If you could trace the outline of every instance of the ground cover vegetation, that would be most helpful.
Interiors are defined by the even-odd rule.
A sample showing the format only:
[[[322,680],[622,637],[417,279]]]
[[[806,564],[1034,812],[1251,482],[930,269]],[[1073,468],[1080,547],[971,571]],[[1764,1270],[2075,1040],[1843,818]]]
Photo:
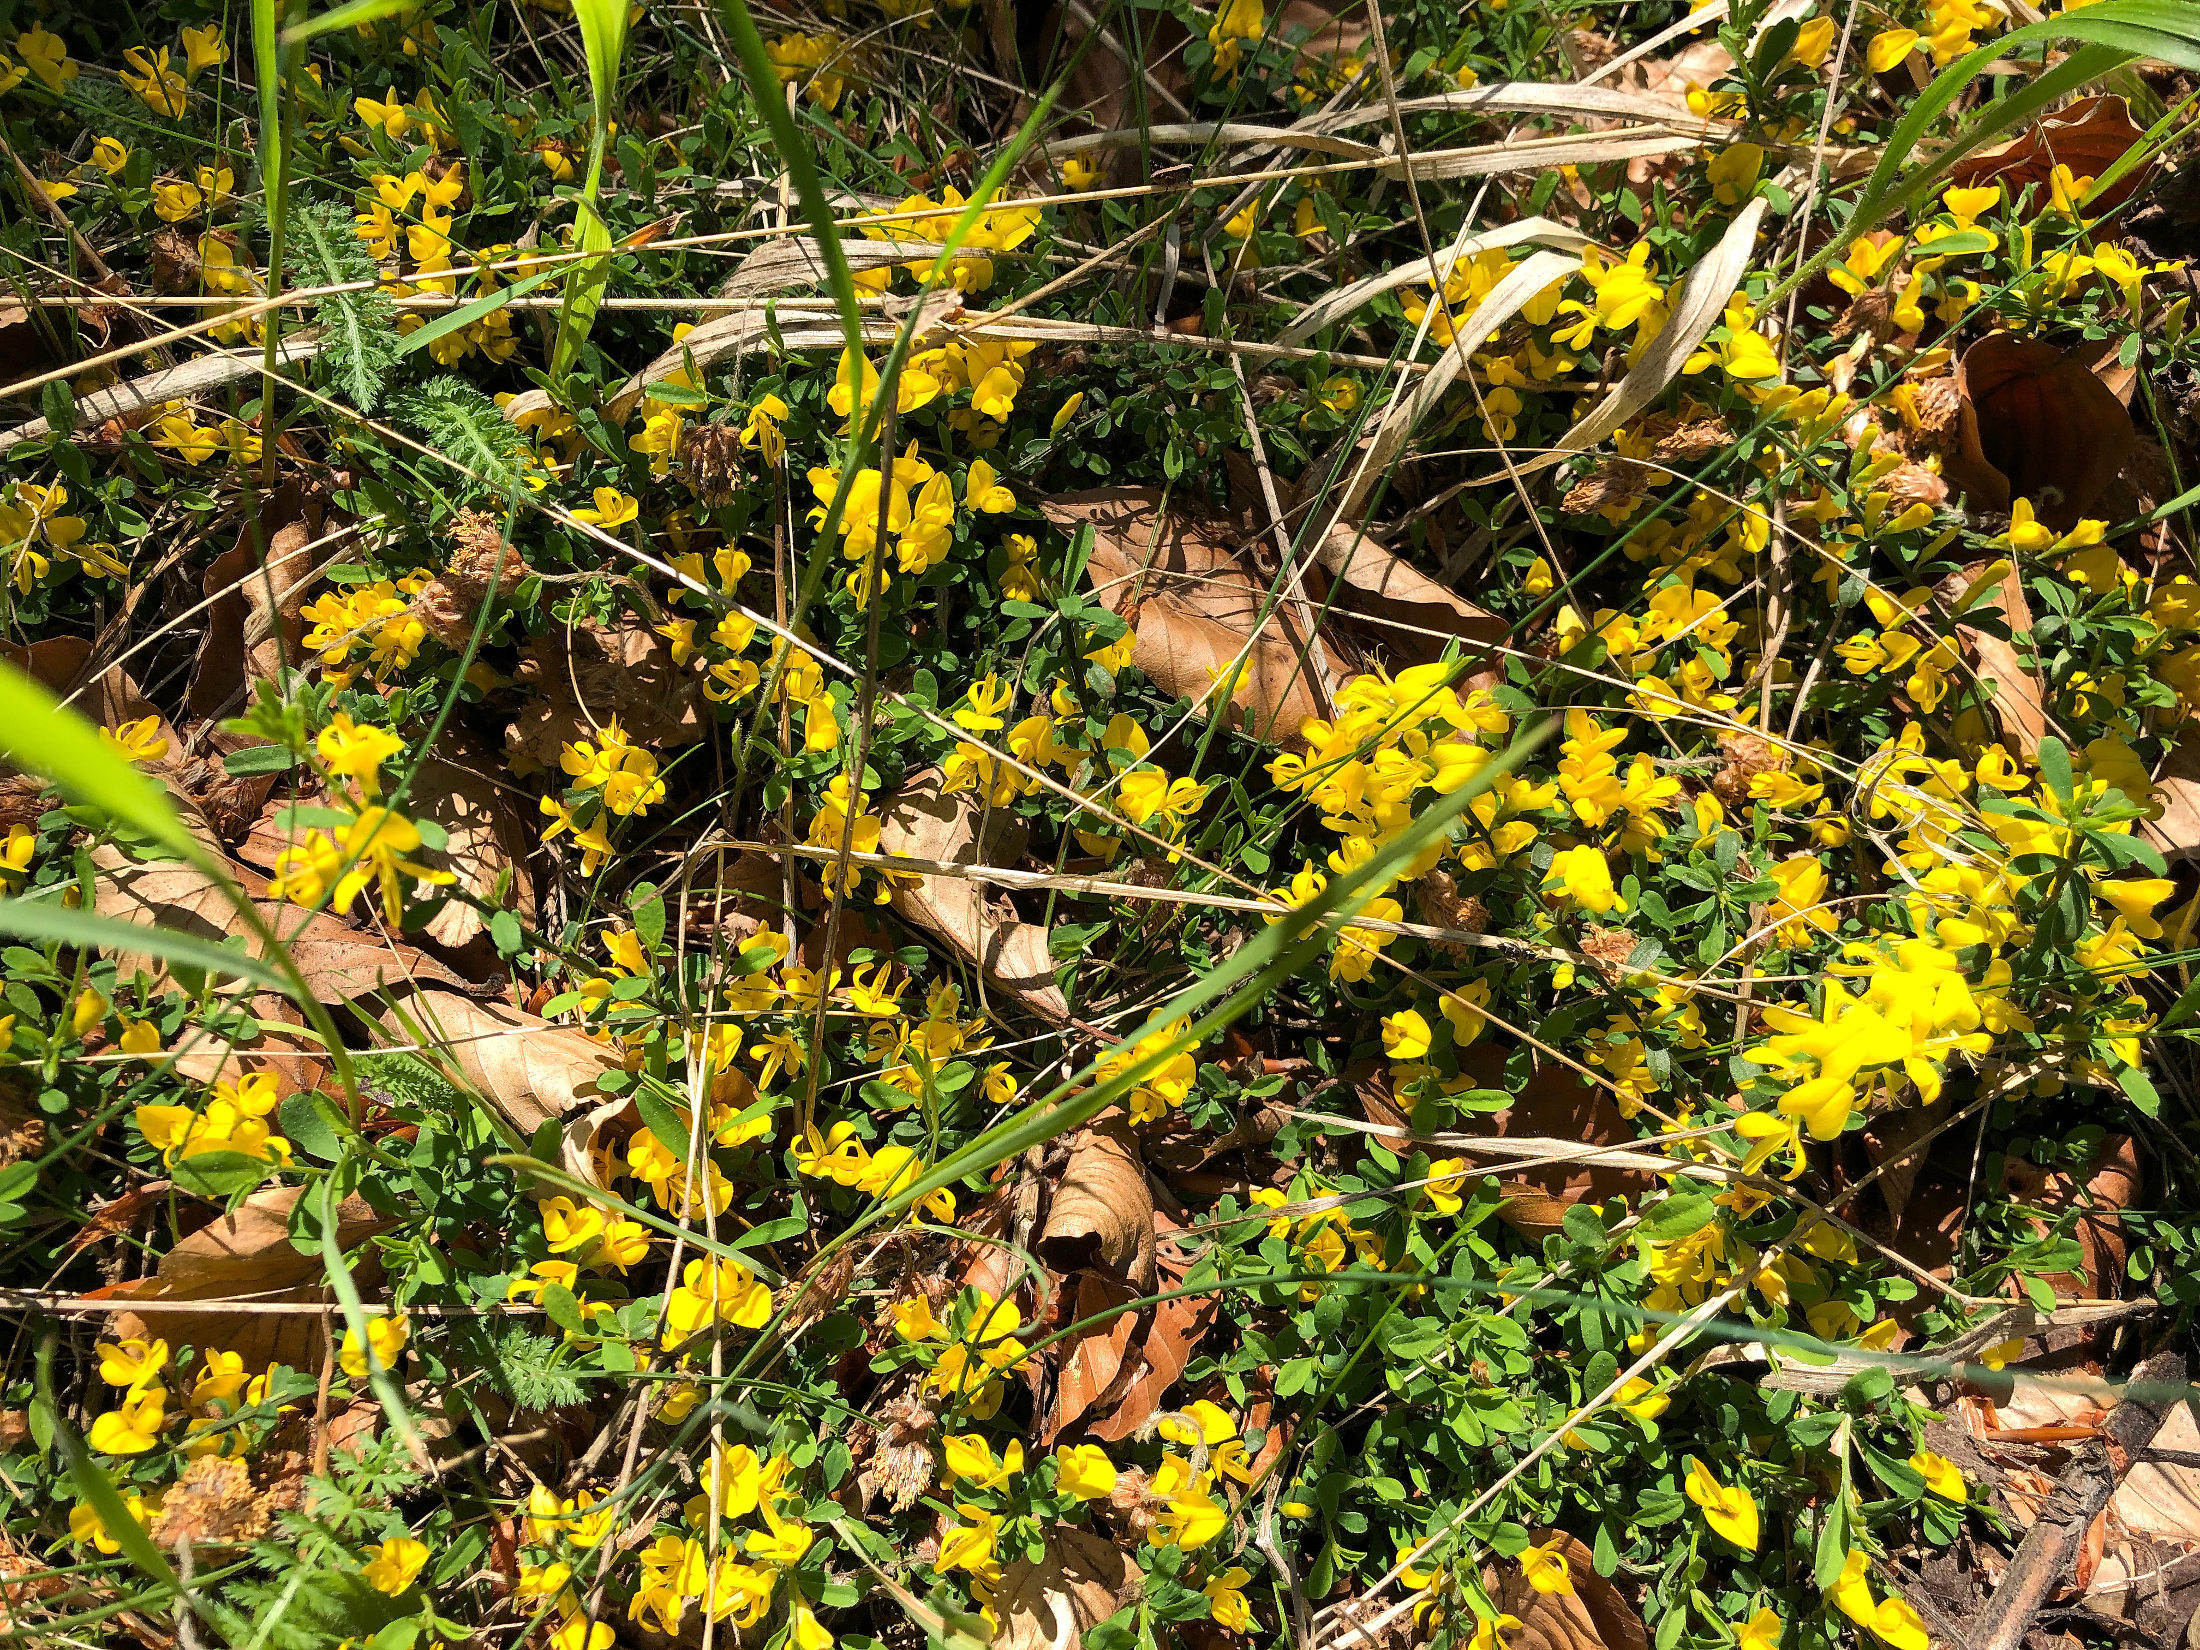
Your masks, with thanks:
[[[164,4],[111,10],[0,0],[0,755],[1,1632],[13,1643],[248,1646],[1290,1646],[1294,1650],[1790,1650],[2183,1643],[2200,1601],[2200,1434],[2180,1406],[2194,1300],[2200,812],[2200,338],[2194,330],[2200,22],[2176,0],[1648,0],[1636,6],[1192,0]]]

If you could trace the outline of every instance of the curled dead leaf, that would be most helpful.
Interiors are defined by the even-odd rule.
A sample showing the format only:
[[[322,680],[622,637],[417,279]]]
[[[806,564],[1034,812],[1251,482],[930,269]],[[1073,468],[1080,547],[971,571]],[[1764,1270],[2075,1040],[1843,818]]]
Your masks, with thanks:
[[[898,914],[946,940],[960,954],[981,966],[988,977],[1043,1017],[1059,1025],[1068,1021],[1068,1003],[1054,983],[1047,929],[1025,923],[988,902],[984,884],[963,878],[921,875],[913,887],[896,887],[891,904]],[[989,814],[975,793],[942,794],[940,770],[930,768],[912,777],[881,815],[880,854],[968,865],[989,864],[988,849],[1007,852],[1000,844],[1013,823],[1011,816],[993,810],[985,821],[986,840],[980,841],[981,814]]]
[[[521,650],[517,680],[534,690],[507,734],[507,747],[547,767],[556,768],[563,743],[597,739],[599,730],[616,717],[631,742],[645,747],[691,743],[702,737],[711,721],[702,702],[699,676],[675,663],[669,641],[638,621],[614,627],[586,624],[556,628],[528,642]]]
[[[556,1025],[506,1004],[473,1000],[443,992],[421,993],[385,1012],[381,1023],[397,1041],[410,1045],[415,1028],[429,1031],[468,1084],[490,1101],[521,1136],[530,1140],[544,1122],[559,1121],[598,1098],[596,1080],[605,1072],[622,1066],[618,1054],[576,1030]],[[620,1100],[612,1109],[624,1110],[632,1103]]]
[[[1128,1554],[1094,1531],[1058,1523],[1045,1530],[1043,1555],[1036,1561],[1020,1555],[1004,1566],[993,1604],[1002,1628],[993,1641],[997,1650],[1075,1650],[1088,1632],[1133,1598],[1140,1572]]]
[[[2039,120],[2021,137],[1958,161],[1948,172],[1952,182],[1967,189],[1998,181],[2012,203],[2028,188],[2038,188],[2032,204],[2037,209],[2046,205],[2051,174],[2058,164],[2067,166],[2074,178],[2094,179],[2146,137],[2132,119],[2124,98],[2112,95],[2087,97]],[[2125,175],[2087,205],[2089,215],[2111,212],[2147,187],[2156,173],[2151,159]]]
[[[289,1240],[290,1220],[303,1188],[285,1185],[255,1192],[234,1210],[185,1238],[161,1258],[154,1275],[120,1291],[133,1301],[326,1303],[334,1297],[321,1282],[325,1269],[320,1255],[302,1255]],[[242,1314],[215,1305],[202,1312],[119,1313],[112,1328],[116,1338],[159,1336],[171,1342],[240,1353],[247,1370],[258,1371],[277,1361],[298,1369],[317,1369],[323,1350],[323,1320],[319,1314]],[[356,1195],[344,1200],[337,1210],[339,1243],[348,1251],[396,1223]],[[362,1291],[373,1287],[380,1267],[370,1255],[354,1267]]]
[[[1037,1252],[1054,1271],[1066,1275],[1082,1269],[1103,1270],[1144,1292],[1155,1279],[1154,1204],[1134,1136],[1120,1114],[1110,1114],[1087,1127],[1076,1139],[1041,1232]]]
[[[1268,606],[1269,580],[1256,578],[1234,551],[1235,534],[1223,518],[1177,509],[1161,514],[1159,492],[1144,488],[1107,488],[1048,499],[1041,508],[1065,532],[1090,524],[1095,534],[1084,577],[1100,601],[1131,624],[1135,637],[1132,663],[1166,692],[1204,703],[1229,674],[1240,652],[1247,653],[1232,695],[1237,712],[1254,737],[1293,741],[1302,722],[1321,713],[1309,640],[1288,600]]]
[[[1555,1539],[1557,1554],[1566,1561],[1571,1591],[1538,1593],[1517,1562],[1502,1562],[1483,1571],[1483,1584],[1500,1612],[1517,1617],[1521,1625],[1506,1636],[1515,1650],[1648,1650],[1648,1637],[1640,1614],[1625,1600],[1611,1581],[1596,1574],[1590,1549],[1578,1539],[1562,1531],[1541,1530],[1530,1537],[1536,1546],[1545,1547]]]
[[[511,907],[522,922],[532,925],[536,916],[534,887],[527,863],[535,842],[519,811],[515,793],[495,778],[496,761],[468,735],[449,729],[416,771],[410,795],[413,816],[440,825],[448,835],[448,846],[434,857],[439,867],[453,872],[458,880],[453,890],[492,903],[501,879],[508,871]],[[428,938],[456,950],[483,932],[486,920],[473,907],[454,897],[422,929]]]
[[[291,481],[262,503],[258,526],[267,536],[264,564],[258,534],[248,522],[233,546],[210,565],[202,582],[209,601],[205,631],[185,694],[186,707],[199,716],[233,714],[249,695],[255,682],[274,679],[282,668],[302,663],[303,609],[324,568],[348,552],[348,539],[323,542],[330,529],[319,495]]]
[[[2006,511],[2017,497],[2030,500],[2041,522],[2065,532],[2109,489],[2134,451],[2137,436],[2127,410],[2096,373],[2092,357],[1996,332],[1969,346],[1958,363],[1957,382],[1961,398],[1958,446],[1944,461],[1946,479],[1969,496],[1973,508]]]

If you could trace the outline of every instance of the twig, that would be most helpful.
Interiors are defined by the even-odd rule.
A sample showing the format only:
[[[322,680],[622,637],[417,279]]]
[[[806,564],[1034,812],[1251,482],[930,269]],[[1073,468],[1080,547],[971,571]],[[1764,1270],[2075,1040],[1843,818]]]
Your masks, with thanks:
[[[2017,1650],[2043,1602],[2063,1580],[2095,1520],[2103,1513],[2127,1470],[2163,1425],[2178,1398],[2152,1395],[2156,1388],[2183,1388],[2188,1377],[2182,1352],[2159,1352],[2140,1366],[2096,1438],[2080,1447],[2017,1549],[1998,1588],[1972,1624],[1971,1641],[1976,1650]]]

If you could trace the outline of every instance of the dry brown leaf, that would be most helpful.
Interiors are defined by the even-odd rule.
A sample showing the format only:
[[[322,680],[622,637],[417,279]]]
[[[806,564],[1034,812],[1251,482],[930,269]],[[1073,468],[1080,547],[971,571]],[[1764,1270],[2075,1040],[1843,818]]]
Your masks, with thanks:
[[[273,680],[283,667],[302,664],[303,609],[323,567],[347,553],[346,541],[318,544],[326,530],[320,496],[291,481],[261,504],[259,527],[269,535],[263,569],[258,538],[251,523],[241,529],[236,543],[209,566],[201,585],[208,598],[206,629],[185,694],[186,706],[206,718],[235,713],[258,680]]]
[[[1569,1570],[1572,1591],[1547,1594],[1536,1592],[1517,1562],[1504,1562],[1484,1569],[1482,1581],[1499,1611],[1517,1617],[1521,1625],[1506,1636],[1516,1650],[1648,1650],[1648,1637],[1640,1614],[1628,1604],[1611,1581],[1594,1573],[1592,1551],[1576,1537],[1561,1531],[1541,1530],[1532,1533],[1532,1542],[1541,1547],[1556,1538]]]
[[[1041,1016],[1059,1025],[1068,1020],[1068,1003],[1054,983],[1047,929],[1021,921],[988,903],[984,884],[969,879],[921,875],[913,887],[896,887],[891,899],[895,912],[938,935]],[[998,839],[1011,827],[1011,817],[991,810],[985,843],[977,838],[983,804],[974,792],[940,793],[941,771],[930,769],[913,776],[883,813],[879,843],[880,854],[968,865],[989,865],[988,850],[1004,852]]]
[[[2112,1135],[2103,1140],[2092,1163],[2080,1175],[2041,1168],[2013,1155],[2005,1161],[2004,1177],[2010,1195],[2030,1207],[2045,1211],[2047,1218],[2033,1217],[2033,1225],[2044,1238],[2060,1215],[2079,1210],[2072,1233],[2082,1249],[2081,1273],[2051,1275],[2043,1279],[2060,1294],[2097,1299],[2117,1298],[2123,1291],[2128,1244],[2119,1213],[2132,1205],[2142,1183],[2137,1145],[2130,1136]]]
[[[618,1054],[577,1030],[555,1025],[507,1004],[472,1000],[447,993],[420,993],[383,1013],[381,1023],[397,1041],[410,1045],[417,1030],[428,1030],[466,1081],[496,1106],[523,1138],[531,1139],[544,1122],[557,1121],[600,1098],[594,1084],[604,1072],[622,1067]]]
[[[1095,1531],[1058,1523],[1045,1530],[1043,1556],[1036,1562],[1020,1555],[1004,1566],[993,1604],[1002,1628],[993,1640],[996,1650],[1073,1650],[1090,1630],[1112,1615],[1134,1596],[1140,1572],[1128,1554]]]
[[[1966,188],[1999,181],[2011,203],[2028,187],[2038,186],[2032,209],[2044,209],[2051,175],[2056,164],[2067,165],[2075,178],[2094,178],[2145,138],[2145,131],[2134,123],[2122,96],[2107,95],[2084,98],[2038,122],[2020,138],[1958,161],[1950,169],[1950,181]],[[2112,211],[2149,186],[2156,169],[2151,159],[2132,170],[2087,205],[2089,216]]]
[[[1158,1303],[1138,1349],[1139,1369],[1114,1410],[1103,1419],[1087,1424],[1090,1436],[1103,1442],[1120,1441],[1145,1424],[1160,1408],[1217,1314],[1217,1300],[1213,1295],[1180,1296]],[[1176,1242],[1163,1243],[1177,1228],[1166,1214],[1155,1212],[1157,1280],[1172,1288],[1183,1283],[1188,1267],[1188,1253]]]
[[[225,1301],[325,1303],[334,1297],[319,1281],[325,1276],[322,1257],[302,1255],[289,1241],[289,1220],[303,1188],[284,1185],[253,1193],[236,1210],[178,1242],[161,1260],[153,1277],[114,1291],[132,1301]],[[205,1312],[121,1313],[113,1324],[115,1338],[159,1336],[171,1342],[240,1353],[247,1371],[257,1371],[276,1361],[304,1370],[318,1369],[323,1350],[323,1319],[317,1314],[242,1314],[211,1307]],[[338,1208],[338,1241],[349,1251],[395,1222],[355,1195]],[[372,1286],[372,1257],[354,1270],[363,1290]]]
[[[2035,674],[2023,665],[2012,642],[1967,623],[1958,622],[1953,629],[1982,683],[1988,687],[2005,739],[2028,760],[2034,757],[2049,726],[2044,693]],[[2033,620],[2018,571],[2012,563],[1999,582],[1966,611],[1973,613],[1999,612],[2015,637],[2028,636]],[[1947,582],[1960,597],[1985,570],[1985,564],[1975,564]]]
[[[230,863],[230,874],[252,900],[261,917],[282,939],[310,989],[325,1003],[348,1002],[383,988],[436,983],[466,991],[471,985],[443,964],[411,946],[381,938],[326,912],[315,912],[265,896],[266,880],[245,866]],[[111,843],[92,850],[92,861],[98,876],[94,906],[99,914],[142,926],[174,930],[216,942],[242,930],[236,910],[220,887],[196,867],[174,860],[138,861]],[[140,968],[158,978],[166,975],[165,963],[147,953],[117,954],[118,970],[125,979]]]
[[[1995,332],[1970,346],[1959,361],[1957,377],[1961,400],[1958,448],[1944,460],[1946,479],[1969,495],[1973,509],[2007,510],[2018,497],[2030,500],[2041,522],[2065,532],[2108,490],[2135,449],[2136,433],[2127,410],[2095,372],[2093,359],[2038,341]]]
[[[1519,1137],[1609,1145],[1630,1143],[1635,1137],[1607,1089],[1587,1083],[1566,1068],[1540,1063],[1509,1109],[1481,1119],[1488,1127],[1461,1130],[1500,1138]],[[1603,1164],[1555,1163],[1522,1168],[1489,1167],[1507,1191],[1498,1211],[1499,1218],[1525,1235],[1538,1238],[1559,1229],[1568,1208],[1583,1202],[1638,1197],[1654,1187],[1652,1177],[1639,1171]],[[1389,1094],[1387,1069],[1375,1066],[1358,1083],[1369,1121],[1390,1127],[1405,1127],[1409,1119]],[[1502,1053],[1477,1043],[1462,1058],[1462,1067],[1484,1086],[1505,1087]],[[1404,1135],[1389,1138],[1400,1143],[1391,1149],[1404,1149]]]
[[[1073,1142],[1069,1159],[1055,1192],[1038,1243],[1038,1255],[1053,1270],[1064,1276],[1083,1269],[1103,1270],[1144,1294],[1155,1277],[1156,1255],[1153,1201],[1134,1135],[1120,1113],[1110,1113],[1087,1127]]]
[[[1165,691],[1203,703],[1232,668],[1265,604],[1270,581],[1254,577],[1232,548],[1239,536],[1224,520],[1178,508],[1162,517],[1158,491],[1142,488],[1108,488],[1051,498],[1041,506],[1049,519],[1068,533],[1090,523],[1095,538],[1084,576],[1101,602],[1130,623],[1136,635],[1132,663]],[[1234,686],[1235,712],[1255,737],[1295,743],[1300,725],[1322,711],[1311,677],[1316,665],[1290,601],[1278,601],[1260,627]]]
[[[2180,737],[2155,776],[2154,801],[2162,808],[2158,819],[2138,821],[2142,836],[2166,856],[2179,859],[2200,853],[2200,735],[2189,733]]]
[[[1077,1273],[1075,1293],[1069,1305],[1069,1322],[1080,1322],[1108,1311],[1116,1315],[1080,1334],[1062,1355],[1056,1381],[1054,1401],[1038,1434],[1041,1447],[1051,1446],[1061,1433],[1091,1410],[1104,1408],[1120,1384],[1127,1384],[1126,1364],[1136,1367],[1130,1348],[1145,1314],[1128,1308],[1140,1292],[1107,1273],[1089,1270]]]
[[[1371,628],[1378,643],[1404,663],[1430,663],[1442,657],[1449,641],[1463,642],[1468,659],[1494,657],[1483,651],[1503,641],[1511,628],[1505,620],[1453,593],[1406,562],[1361,529],[1340,523],[1332,525],[1316,552],[1318,563],[1342,582],[1332,598],[1332,611],[1340,610]]]
[[[702,737],[709,724],[697,674],[674,663],[670,643],[638,620],[615,628],[590,624],[553,629],[522,647],[517,680],[535,690],[506,736],[508,748],[554,770],[564,743],[598,738],[600,729],[616,718],[632,743],[651,747],[690,743]]]
[[[409,796],[414,817],[434,822],[449,834],[448,848],[432,857],[438,866],[457,874],[455,889],[492,903],[501,873],[510,872],[511,905],[522,922],[532,925],[537,913],[533,882],[526,863],[535,843],[510,789],[494,778],[497,761],[467,734],[449,728],[417,770]],[[485,920],[473,907],[453,898],[422,929],[427,938],[454,949],[469,943],[486,928]]]

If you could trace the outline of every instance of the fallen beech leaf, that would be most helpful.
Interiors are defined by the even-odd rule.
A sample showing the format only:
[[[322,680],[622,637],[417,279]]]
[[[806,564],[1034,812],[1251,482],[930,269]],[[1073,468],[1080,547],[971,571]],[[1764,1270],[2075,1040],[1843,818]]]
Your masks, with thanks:
[[[2037,122],[2022,137],[1960,160],[1949,169],[1950,182],[1965,188],[1999,181],[2012,205],[2027,187],[2038,186],[2031,207],[2036,212],[2047,206],[2049,180],[2056,164],[2066,165],[2074,178],[2088,179],[2100,176],[2113,162],[2145,139],[2145,131],[2134,123],[2122,96],[2103,95],[2084,98]],[[2156,172],[2151,159],[2132,170],[2087,205],[2089,216],[2110,212],[2147,188]]]
[[[2142,1183],[2136,1143],[2129,1135],[2107,1136],[2087,1169],[2078,1175],[2040,1168],[2013,1155],[2005,1162],[2004,1176],[2011,1196],[2046,1213],[2032,1218],[2033,1226],[2044,1238],[2061,1213],[2080,1210],[2072,1233],[2083,1249],[2082,1273],[2050,1275],[2044,1280],[2060,1294],[2074,1294],[2093,1299],[2116,1298],[2122,1291],[2128,1245],[2119,1214],[2131,1205]]]
[[[1234,708],[1253,737],[1294,743],[1301,723],[1322,713],[1311,677],[1316,666],[1290,599],[1276,601],[1254,635],[1271,581],[1254,577],[1230,546],[1234,536],[1220,518],[1177,508],[1162,517],[1158,491],[1144,488],[1110,488],[1054,497],[1041,505],[1048,518],[1067,532],[1089,523],[1095,534],[1084,576],[1101,602],[1132,625],[1135,635],[1132,663],[1166,692],[1204,703],[1254,637],[1234,687]]]
[[[1468,657],[1503,641],[1511,628],[1504,619],[1460,597],[1404,561],[1362,529],[1335,522],[1316,549],[1317,562],[1341,581],[1331,599],[1332,611],[1341,610],[1373,632],[1372,639],[1397,658],[1408,663],[1431,663],[1442,657],[1451,638],[1467,643]]]
[[[1516,1136],[1607,1145],[1632,1143],[1635,1134],[1608,1092],[1555,1065],[1539,1064],[1509,1109],[1480,1119],[1488,1126],[1461,1129],[1503,1138]],[[1496,1173],[1507,1192],[1497,1216],[1522,1234],[1536,1238],[1559,1229],[1567,1209],[1579,1203],[1637,1198],[1654,1187],[1654,1178],[1642,1172],[1601,1164],[1555,1163],[1516,1169],[1468,1157],[1472,1171]],[[1487,1087],[1503,1085],[1503,1054],[1479,1042],[1463,1055],[1461,1065]],[[1375,1081],[1387,1083],[1387,1073],[1377,1072]],[[1429,1148],[1434,1156],[1445,1156],[1440,1148]]]
[[[116,1291],[134,1301],[328,1302],[334,1296],[319,1281],[326,1275],[320,1255],[302,1255],[289,1241],[289,1221],[303,1188],[285,1185],[253,1193],[235,1210],[181,1241],[160,1260],[154,1276]],[[301,1370],[318,1370],[324,1344],[322,1319],[316,1314],[241,1314],[212,1307],[206,1312],[121,1313],[112,1325],[115,1338],[158,1336],[179,1344],[241,1353],[246,1370],[257,1372],[275,1360]],[[339,1243],[348,1251],[396,1222],[356,1195],[344,1200],[337,1210]],[[370,1257],[354,1269],[363,1289],[372,1286],[366,1270],[377,1267]]]
[[[1134,1136],[1120,1114],[1111,1114],[1087,1127],[1076,1139],[1041,1232],[1037,1253],[1048,1266],[1064,1276],[1083,1269],[1102,1270],[1145,1293],[1155,1279],[1156,1261],[1153,1202]]]
[[[2200,1546],[2200,1469],[2181,1463],[2141,1458],[2132,1465],[2108,1507],[2114,1522],[2130,1534],[2151,1542],[2169,1542],[2188,1549]],[[2180,1404],[2172,1411],[2151,1445],[2154,1450],[2200,1453],[2200,1425],[2190,1404]],[[2093,1590],[2100,1593],[2111,1578],[2104,1572]]]
[[[172,1183],[166,1180],[151,1180],[131,1186],[114,1199],[95,1210],[64,1247],[63,1253],[71,1257],[96,1243],[130,1229],[147,1210],[158,1205],[172,1191]]]
[[[1138,1582],[1139,1572],[1129,1555],[1095,1531],[1057,1523],[1044,1532],[1044,1552],[1036,1562],[1020,1554],[1005,1565],[994,1593],[994,1608],[1002,1627],[993,1641],[996,1650],[1070,1650],[1083,1641],[1086,1633],[1124,1606]]]
[[[1968,494],[1973,508],[2007,510],[2016,498],[2030,499],[2040,520],[2062,532],[2073,526],[2112,484],[2135,449],[2137,437],[2128,412],[2094,371],[2090,359],[2040,341],[1995,332],[1970,346],[1960,359],[1956,376],[1961,397],[1958,448],[1943,460],[1948,482]]]
[[[492,903],[501,874],[510,871],[511,905],[522,922],[532,925],[536,917],[534,886],[526,862],[536,842],[520,813],[517,795],[493,776],[499,764],[469,736],[450,729],[420,765],[414,777],[408,804],[415,818],[434,822],[448,832],[449,847],[433,857],[436,864],[457,874],[455,889]],[[454,949],[466,945],[485,929],[485,919],[472,907],[454,898],[432,917],[422,931],[430,940]]]
[[[1047,930],[1001,914],[986,899],[985,885],[968,879],[922,875],[914,888],[896,888],[891,899],[895,912],[938,935],[1041,1016],[1060,1025],[1068,1020],[1068,1003],[1054,983]],[[883,813],[879,843],[880,854],[970,865],[987,865],[986,844],[977,839],[982,803],[974,791],[942,795],[939,769],[929,769],[912,777]],[[990,813],[989,837],[1009,829],[1010,818],[997,810]]]
[[[1556,1536],[1569,1569],[1572,1593],[1537,1593],[1516,1561],[1504,1561],[1484,1569],[1482,1580],[1500,1612],[1516,1616],[1521,1625],[1506,1635],[1514,1650],[1648,1650],[1648,1638],[1641,1616],[1625,1601],[1611,1581],[1595,1574],[1591,1549],[1569,1533],[1539,1529],[1530,1540],[1540,1547]]]
[[[1973,669],[1990,690],[1997,719],[2007,740],[2028,761],[2034,759],[2048,726],[2043,692],[2035,674],[2023,664],[2011,642],[1967,625],[1956,626],[1958,641],[1972,656]],[[2029,628],[2029,613],[2024,628]]]
[[[703,712],[698,674],[674,664],[669,641],[638,621],[613,628],[590,624],[555,628],[522,647],[516,679],[535,690],[507,734],[507,747],[555,770],[563,743],[595,739],[600,728],[616,718],[632,743],[650,747],[690,743],[702,737],[711,720]]]
[[[2140,834],[2167,857],[2181,858],[2200,853],[2200,735],[2188,733],[2178,738],[2154,779],[2154,800],[2162,810],[2158,819],[2138,821]]]
[[[597,1099],[596,1080],[606,1071],[621,1068],[619,1055],[579,1031],[558,1026],[506,1004],[478,1001],[440,992],[415,994],[410,1001],[385,1011],[380,1022],[399,1042],[412,1043],[414,1027],[429,1031],[455,1067],[477,1091],[492,1102],[523,1138],[530,1139],[544,1122],[557,1120]]]
[[[1062,1432],[1093,1408],[1103,1406],[1126,1374],[1126,1363],[1136,1366],[1130,1349],[1145,1313],[1125,1309],[1141,1292],[1103,1272],[1088,1270],[1077,1273],[1075,1295],[1069,1306],[1070,1322],[1078,1322],[1112,1310],[1117,1315],[1079,1334],[1062,1355],[1052,1405],[1038,1434],[1041,1447],[1049,1447]]]
[[[1160,1408],[1218,1313],[1213,1294],[1180,1295],[1157,1305],[1139,1349],[1141,1368],[1110,1415],[1087,1425],[1089,1436],[1103,1442],[1117,1441],[1134,1433]],[[1173,1243],[1160,1243],[1177,1229],[1167,1215],[1155,1212],[1157,1280],[1169,1287],[1181,1286],[1187,1274],[1188,1253]]]
[[[201,586],[209,601],[205,631],[185,694],[187,709],[206,718],[236,713],[257,681],[275,679],[282,667],[299,665],[306,656],[300,642],[307,628],[302,611],[323,567],[348,553],[348,534],[331,543],[324,542],[324,520],[320,497],[291,481],[260,505],[259,529],[268,535],[264,565],[258,535],[248,521],[233,546],[209,565]]]
[[[340,917],[265,897],[266,880],[245,866],[231,862],[229,872],[254,903],[262,918],[282,939],[311,991],[324,1003],[344,1003],[388,987],[427,983],[471,990],[470,983],[422,951],[352,926]],[[94,849],[90,858],[98,874],[94,906],[98,914],[147,927],[175,930],[218,942],[241,930],[236,910],[222,890],[201,871],[180,861],[139,861],[111,843]],[[141,969],[159,979],[166,976],[166,963],[144,953],[117,953],[117,968],[124,979]]]

